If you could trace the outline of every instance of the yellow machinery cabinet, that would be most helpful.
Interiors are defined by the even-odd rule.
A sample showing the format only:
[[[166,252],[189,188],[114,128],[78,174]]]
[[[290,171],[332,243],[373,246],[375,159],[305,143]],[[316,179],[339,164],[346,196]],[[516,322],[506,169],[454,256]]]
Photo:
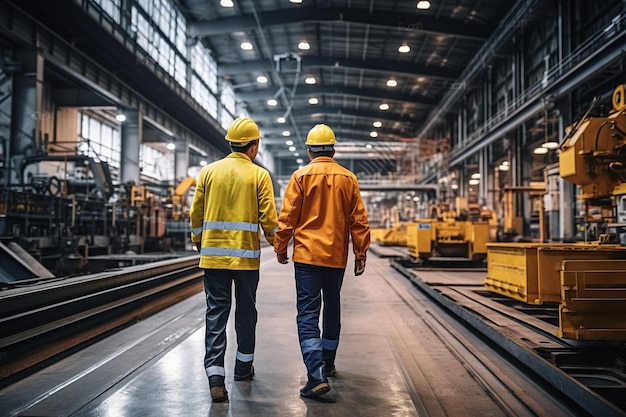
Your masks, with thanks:
[[[415,222],[408,226],[406,231],[407,245],[410,256],[415,259],[428,259],[432,253],[432,242],[434,230],[433,220],[428,219],[424,219]]]
[[[615,245],[548,243],[489,243],[487,247],[487,276],[484,283],[487,290],[530,304],[558,303],[562,301],[560,270],[562,262],[566,260],[593,260],[626,259],[626,247]]]
[[[488,222],[480,223],[477,222],[471,223],[468,222],[470,229],[471,227],[471,232],[466,235],[471,237],[472,249],[472,258],[480,258],[484,259],[487,255],[487,244],[490,239],[490,226]]]
[[[565,338],[583,340],[626,340],[626,260],[585,261],[563,261],[560,272],[562,295],[562,302],[559,308],[559,328],[556,335]]]

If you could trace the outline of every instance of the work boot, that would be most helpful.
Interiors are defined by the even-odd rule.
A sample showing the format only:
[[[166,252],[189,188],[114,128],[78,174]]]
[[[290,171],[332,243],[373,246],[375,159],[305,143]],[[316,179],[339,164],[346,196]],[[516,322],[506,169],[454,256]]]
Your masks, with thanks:
[[[335,377],[336,375],[336,369],[334,363],[328,362],[324,362],[324,375],[326,378],[331,377]]]
[[[323,365],[322,365],[307,374],[308,380],[307,384],[300,390],[300,396],[308,398],[314,398],[324,394],[330,391],[330,386],[327,379],[324,375]]]
[[[244,362],[237,359],[234,372],[234,380],[238,381],[247,380],[252,380],[254,375],[254,368],[252,364],[252,361],[248,362]]]
[[[225,387],[224,376],[218,375],[211,375],[209,379],[210,390],[212,401],[216,403],[227,402],[228,400],[228,393]]]

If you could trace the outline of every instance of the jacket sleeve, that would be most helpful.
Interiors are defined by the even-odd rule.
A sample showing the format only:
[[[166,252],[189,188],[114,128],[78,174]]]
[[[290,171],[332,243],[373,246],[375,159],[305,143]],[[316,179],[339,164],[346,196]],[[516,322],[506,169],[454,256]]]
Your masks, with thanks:
[[[303,195],[302,190],[295,176],[296,175],[292,175],[288,184],[285,190],[281,210],[278,219],[278,229],[274,243],[274,249],[275,253],[286,253],[288,244],[292,237],[294,228],[299,219],[302,206]]]
[[[354,254],[356,259],[366,259],[366,253],[370,244],[370,229],[368,221],[367,213],[362,200],[357,180],[354,179],[354,186],[352,207],[352,211],[350,217],[350,227]]]
[[[259,212],[259,222],[264,232],[264,236],[271,246],[274,242],[274,238],[277,226],[277,214],[276,210],[273,186],[271,181],[271,177],[267,171],[262,171],[258,190]]]
[[[190,209],[191,237],[192,242],[201,242],[204,217],[204,203],[205,199],[204,180],[204,176],[201,172],[197,182],[194,195]]]

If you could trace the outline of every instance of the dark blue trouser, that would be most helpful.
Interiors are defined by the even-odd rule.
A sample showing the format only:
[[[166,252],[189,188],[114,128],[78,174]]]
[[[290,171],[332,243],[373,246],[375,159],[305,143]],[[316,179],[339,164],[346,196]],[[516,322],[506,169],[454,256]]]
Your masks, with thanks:
[[[207,376],[218,375],[225,376],[224,359],[226,348],[226,328],[231,306],[232,283],[234,282],[236,307],[235,314],[235,329],[237,337],[237,359],[244,362],[252,362],[255,346],[255,331],[257,320],[256,295],[259,279],[259,270],[239,270],[205,269],[204,283],[207,307],[206,312],[206,351],[204,361]]]
[[[341,323],[340,316],[340,293],[345,269],[324,267],[299,263],[294,263],[297,294],[297,320],[299,339],[304,362],[307,368],[309,379],[321,380],[323,376],[323,361],[334,362],[336,350],[338,346]],[[322,336],[320,339],[319,319],[323,301],[324,306],[322,328]]]

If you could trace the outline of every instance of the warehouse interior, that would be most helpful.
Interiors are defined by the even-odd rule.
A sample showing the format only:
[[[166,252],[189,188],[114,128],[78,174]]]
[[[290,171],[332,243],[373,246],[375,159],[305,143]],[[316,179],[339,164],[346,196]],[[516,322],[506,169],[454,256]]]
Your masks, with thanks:
[[[103,396],[97,381],[66,401],[52,372],[23,389],[18,382],[45,361],[53,362],[86,345],[96,352],[100,341],[113,350],[136,340],[147,350],[128,361],[120,352],[106,356],[124,372],[147,370],[146,355],[157,364],[179,345],[195,350],[202,338],[194,334],[203,320],[202,275],[191,239],[189,211],[199,171],[231,153],[225,131],[238,116],[256,121],[262,137],[255,163],[270,171],[278,211],[291,174],[309,163],[305,139],[316,124],[327,124],[337,136],[334,159],[356,175],[369,220],[372,244],[368,256],[368,282],[350,282],[347,315],[358,330],[348,341],[356,350],[382,333],[389,349],[377,372],[387,373],[398,397],[388,396],[384,378],[371,379],[372,392],[363,393],[348,377],[335,383],[352,397],[342,407],[350,411],[369,395],[380,396],[379,414],[403,404],[409,415],[420,414],[420,400],[443,416],[442,409],[464,410],[463,397],[442,381],[448,376],[421,356],[439,352],[441,338],[450,364],[458,360],[463,381],[493,402],[494,415],[624,415],[626,311],[626,0],[601,0],[0,0],[0,310],[0,398],[16,410],[43,415],[119,415],[118,404],[132,404],[143,411],[176,403],[148,388],[136,402],[124,397],[128,374],[115,380],[103,366],[84,361],[114,394]],[[291,278],[275,261],[271,246],[264,245],[262,264],[276,280],[260,291],[278,325],[269,332],[276,341],[283,337]],[[485,364],[502,352],[513,370],[495,365],[493,391],[472,366],[486,345]],[[299,385],[298,377],[269,344],[259,349],[290,384]],[[457,325],[417,314],[442,309],[482,335],[453,335]],[[440,381],[423,391],[420,359]],[[241,404],[259,407],[243,389],[232,396]],[[262,403],[267,416],[281,414],[284,404]],[[428,348],[420,349],[421,336],[437,328]],[[348,362],[359,368],[372,357],[354,355]],[[527,366],[544,379],[526,385]],[[168,318],[144,321],[145,329],[131,326],[156,313]],[[311,416],[328,414],[322,406],[302,411]],[[193,406],[205,413],[209,396]],[[283,388],[277,384],[270,389],[279,398]],[[167,387],[169,372],[158,376]],[[120,342],[104,337],[119,332]],[[287,398],[294,410],[303,405]],[[261,397],[259,384],[250,391]]]

